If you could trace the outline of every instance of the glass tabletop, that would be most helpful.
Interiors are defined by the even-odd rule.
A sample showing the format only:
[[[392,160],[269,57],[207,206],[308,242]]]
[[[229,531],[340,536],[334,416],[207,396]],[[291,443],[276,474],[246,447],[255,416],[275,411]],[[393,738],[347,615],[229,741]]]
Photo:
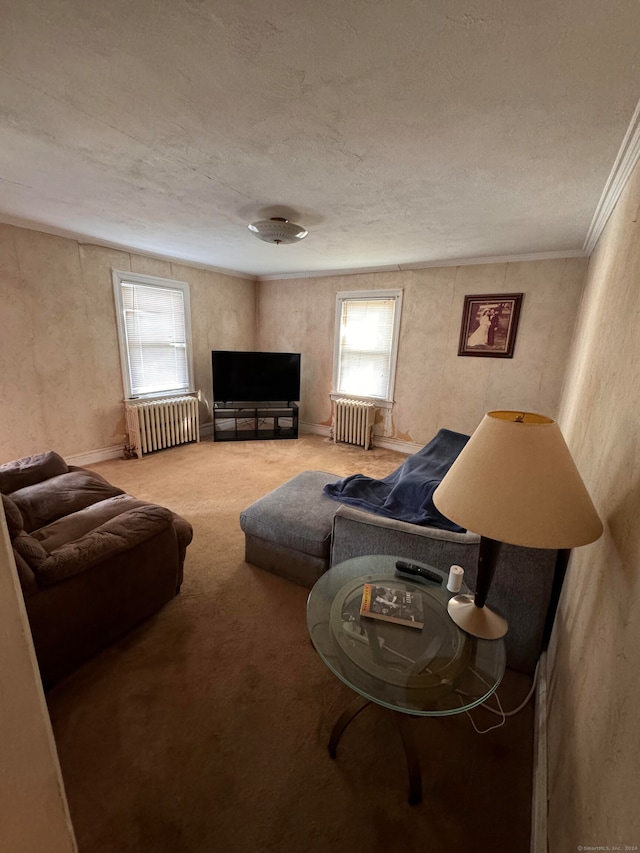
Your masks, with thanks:
[[[320,578],[310,592],[307,605],[307,622],[311,639],[322,660],[337,677],[362,696],[390,709],[421,716],[444,716],[468,710],[485,701],[498,687],[505,671],[505,650],[503,640],[483,640],[467,634],[457,627],[447,613],[447,601],[455,595],[446,589],[448,575],[424,563],[412,562],[436,572],[442,579],[442,584],[396,574],[395,564],[399,557],[384,555],[368,555],[354,558],[335,565]],[[406,600],[419,609],[419,625],[399,624],[385,620],[384,614],[394,611],[384,606],[377,619],[360,615],[365,584],[371,584],[373,599],[382,602],[390,587],[395,601]]]

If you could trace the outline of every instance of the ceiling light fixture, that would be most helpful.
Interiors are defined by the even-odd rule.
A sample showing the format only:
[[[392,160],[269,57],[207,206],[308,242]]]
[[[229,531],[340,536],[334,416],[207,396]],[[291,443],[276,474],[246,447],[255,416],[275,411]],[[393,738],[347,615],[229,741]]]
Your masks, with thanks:
[[[273,217],[268,219],[256,221],[248,226],[249,230],[260,240],[278,245],[282,243],[296,243],[303,239],[308,235],[308,231],[301,226],[282,217]]]

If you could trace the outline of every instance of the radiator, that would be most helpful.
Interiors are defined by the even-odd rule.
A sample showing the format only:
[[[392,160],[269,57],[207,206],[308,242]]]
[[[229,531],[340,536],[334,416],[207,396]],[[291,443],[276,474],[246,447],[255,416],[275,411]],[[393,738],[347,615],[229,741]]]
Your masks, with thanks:
[[[192,441],[200,442],[198,400],[194,396],[178,396],[155,401],[133,401],[124,403],[130,450],[141,459],[143,454]]]
[[[375,412],[375,403],[342,398],[335,400],[333,431],[333,442],[342,442],[361,446],[367,451],[371,445],[372,433]]]

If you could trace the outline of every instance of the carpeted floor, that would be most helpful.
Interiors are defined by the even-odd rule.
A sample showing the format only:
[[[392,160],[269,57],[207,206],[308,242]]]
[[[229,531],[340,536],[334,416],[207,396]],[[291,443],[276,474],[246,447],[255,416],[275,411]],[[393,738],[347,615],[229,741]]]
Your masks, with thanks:
[[[406,768],[400,739],[389,712],[369,706],[345,731],[335,761],[328,757],[327,744],[332,723],[354,696],[321,662],[308,639],[305,617],[306,590],[243,562],[244,544],[237,517],[243,507],[303,469],[326,470],[342,475],[359,471],[380,478],[395,469],[406,457],[379,448],[368,452],[333,444],[318,436],[304,435],[298,440],[188,445],[130,461],[116,460],[91,466],[109,480],[138,497],[165,504],[192,522],[195,539],[188,550],[182,593],[154,617],[49,692],[48,701],[80,853],[339,853],[421,851],[525,853],[529,850],[533,725],[533,704],[497,730],[476,735],[466,715],[410,720],[422,761],[424,800],[419,806],[408,806]],[[509,672],[498,693],[506,709],[517,706],[531,685],[528,678]],[[499,719],[481,709],[473,713],[479,728],[494,725]]]

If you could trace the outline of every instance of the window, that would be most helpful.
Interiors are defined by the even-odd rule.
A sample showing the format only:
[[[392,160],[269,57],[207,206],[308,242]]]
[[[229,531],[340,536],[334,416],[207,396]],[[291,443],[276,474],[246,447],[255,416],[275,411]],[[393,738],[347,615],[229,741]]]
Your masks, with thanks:
[[[334,355],[334,393],[392,402],[401,310],[402,290],[389,291],[345,292],[337,293],[336,310],[336,331]]]
[[[175,281],[113,270],[113,279],[125,398],[129,399],[148,396],[160,396],[172,393],[185,393],[193,390],[190,321],[189,287],[186,282]]]

